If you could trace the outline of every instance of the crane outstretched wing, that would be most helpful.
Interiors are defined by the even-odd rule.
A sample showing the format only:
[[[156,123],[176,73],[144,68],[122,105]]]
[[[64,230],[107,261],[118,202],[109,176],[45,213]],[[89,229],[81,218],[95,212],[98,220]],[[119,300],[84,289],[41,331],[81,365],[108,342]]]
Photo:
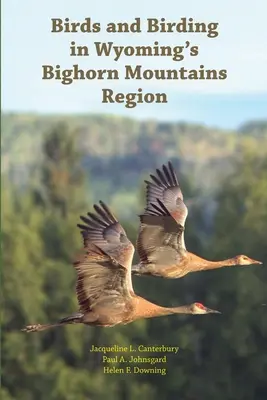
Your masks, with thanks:
[[[85,253],[81,258],[74,263],[78,275],[76,286],[77,295],[81,311],[86,312],[90,310],[94,310],[98,307],[105,307],[106,303],[115,313],[117,308],[123,308],[125,301],[133,295],[133,291],[131,277],[131,267],[134,251],[134,247],[127,237],[126,233],[116,218],[104,203],[100,201],[100,206],[94,204],[95,213],[88,212],[87,217],[80,217],[84,224],[78,224],[83,237]]]
[[[146,190],[146,205],[145,212],[140,217],[140,227],[137,242],[137,251],[140,257],[140,261],[145,263],[149,262],[161,265],[168,265],[179,262],[179,257],[181,257],[186,250],[184,239],[185,222],[187,217],[188,211],[186,206],[183,201],[183,196],[174,170],[170,161],[167,166],[163,164],[162,170],[156,169],[157,176],[150,175],[153,182],[145,181],[147,186]]]

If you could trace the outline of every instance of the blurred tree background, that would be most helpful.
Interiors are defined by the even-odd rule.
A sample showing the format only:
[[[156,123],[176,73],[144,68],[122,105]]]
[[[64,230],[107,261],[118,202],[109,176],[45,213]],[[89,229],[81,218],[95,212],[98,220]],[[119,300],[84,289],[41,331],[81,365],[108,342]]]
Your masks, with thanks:
[[[249,122],[236,131],[225,131],[183,123],[175,124],[136,121],[128,119],[102,116],[83,116],[63,117],[27,115],[4,114],[2,124],[2,222],[3,276],[2,293],[4,308],[2,316],[2,382],[1,395],[3,400],[74,400],[105,399],[134,400],[138,399],[229,400],[263,400],[267,398],[267,268],[267,121]],[[189,210],[186,231],[187,248],[209,259],[227,258],[237,254],[246,254],[264,262],[263,266],[229,268],[192,274],[178,280],[134,277],[134,286],[137,293],[159,304],[172,306],[199,301],[222,312],[221,316],[173,316],[137,322],[108,329],[82,326],[68,326],[37,334],[28,335],[19,331],[26,324],[56,320],[77,310],[75,291],[75,272],[71,264],[82,245],[79,231],[76,225],[80,215],[90,210],[94,201],[101,199],[110,205],[134,244],[139,223],[138,216],[144,203],[144,190],[143,179],[168,160],[172,160],[178,174]],[[132,344],[180,346],[179,353],[168,356],[166,376],[149,374],[115,375],[103,374],[101,355],[89,353],[91,345],[128,345]]]

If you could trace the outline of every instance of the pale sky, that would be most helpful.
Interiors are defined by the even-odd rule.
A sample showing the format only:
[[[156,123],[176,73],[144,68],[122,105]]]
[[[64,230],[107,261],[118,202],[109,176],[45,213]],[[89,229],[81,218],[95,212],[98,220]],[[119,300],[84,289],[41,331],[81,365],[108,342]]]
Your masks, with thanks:
[[[267,41],[266,26],[267,0],[227,0],[223,2],[217,2],[213,0],[190,0],[184,1],[166,0],[161,2],[137,0],[131,3],[121,0],[90,2],[86,0],[47,0],[43,2],[32,0],[3,0],[2,12],[2,107],[4,111],[69,113],[86,112],[112,113],[141,118],[158,118],[166,120],[189,120],[230,127],[249,119],[267,118],[267,76],[266,72],[267,58]],[[115,45],[153,45],[154,41],[158,41],[160,45],[183,45],[186,40],[199,47],[199,55],[195,57],[187,57],[181,62],[172,61],[170,57],[131,57],[123,56],[117,62],[111,57],[98,57],[95,53],[94,42],[104,42],[113,41]],[[207,69],[228,69],[228,76],[227,80],[177,81],[156,80],[128,81],[124,79],[124,64],[136,65],[141,63],[144,69],[178,69],[183,66],[189,69],[198,69],[202,63]],[[63,85],[57,80],[42,80],[42,64],[60,65],[62,69],[71,68],[73,64],[78,64],[83,69],[118,69],[120,73],[120,80],[106,81],[76,81],[70,85]],[[164,18],[169,22],[179,22],[182,17],[192,18],[199,22],[218,22],[219,37],[209,39],[205,33],[146,33],[146,18]],[[121,93],[136,92],[140,86],[144,92],[167,92],[169,103],[164,105],[142,104],[132,109],[125,108],[123,104],[102,104],[102,88],[109,88]],[[93,22],[101,22],[101,33],[51,33],[51,18],[68,18],[74,22],[82,22],[87,17],[91,17]],[[111,22],[133,22],[135,17],[140,17],[142,21],[142,33],[111,34],[106,32],[106,23]],[[69,43],[74,40],[77,44],[89,46],[90,57],[69,57]]]

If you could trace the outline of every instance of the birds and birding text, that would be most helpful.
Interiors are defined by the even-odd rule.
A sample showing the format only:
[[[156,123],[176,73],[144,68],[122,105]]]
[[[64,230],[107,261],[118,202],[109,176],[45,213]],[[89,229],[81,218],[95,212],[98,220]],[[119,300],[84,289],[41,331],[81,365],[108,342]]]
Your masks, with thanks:
[[[206,67],[203,60],[202,47],[199,43],[199,35],[204,35],[209,39],[216,39],[219,35],[219,23],[211,21],[198,21],[191,17],[181,17],[180,19],[171,21],[164,18],[150,18],[142,19],[138,17],[131,21],[119,22],[112,21],[104,24],[94,20],[89,16],[80,21],[72,20],[68,18],[51,18],[50,32],[54,35],[64,34],[68,41],[68,50],[71,62],[67,68],[58,62],[52,63],[46,63],[42,65],[42,79],[46,81],[56,80],[62,84],[67,86],[79,81],[85,82],[100,81],[114,83],[122,79],[129,81],[137,81],[136,90],[131,93],[121,93],[114,91],[115,86],[102,88],[102,103],[113,104],[117,103],[122,104],[129,109],[134,108],[139,104],[168,103],[168,95],[165,91],[156,93],[148,92],[141,87],[140,83],[145,84],[149,81],[173,81],[178,84],[182,81],[203,80],[210,82],[216,80],[222,81],[227,79],[228,72],[226,68],[221,69],[215,68],[211,65]],[[119,39],[117,43],[113,38],[119,38],[123,35],[128,38],[135,38],[140,41],[141,32],[146,32],[148,42],[141,45],[121,45]],[[166,60],[167,67],[174,65],[170,68],[147,68],[146,62],[149,57],[154,57],[156,62]],[[104,68],[103,62],[100,67],[94,68],[91,61],[95,61],[97,57],[109,59],[108,67]],[[110,36],[110,41],[97,41],[97,35],[103,31]],[[173,45],[166,45],[163,40],[171,35]],[[91,57],[88,68],[84,68],[83,62],[86,57]],[[79,36],[79,43],[72,39],[77,32]],[[85,42],[80,42],[81,34],[85,34]],[[82,65],[75,61],[77,56],[79,60],[83,59]],[[190,68],[185,64],[190,60]],[[129,62],[130,58],[134,61],[133,65]],[[194,62],[198,57],[198,63]]]

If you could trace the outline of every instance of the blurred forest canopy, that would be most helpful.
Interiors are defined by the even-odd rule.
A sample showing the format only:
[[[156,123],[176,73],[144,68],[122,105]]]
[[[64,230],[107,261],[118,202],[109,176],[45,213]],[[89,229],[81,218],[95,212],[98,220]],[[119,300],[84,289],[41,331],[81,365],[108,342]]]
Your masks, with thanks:
[[[207,196],[213,195],[217,191],[219,180],[232,171],[232,162],[243,146],[257,145],[261,149],[267,142],[267,121],[256,121],[243,124],[238,131],[226,131],[182,122],[178,123],[162,123],[154,121],[139,121],[132,119],[112,116],[98,115],[59,116],[26,114],[4,114],[2,120],[2,171],[15,185],[26,186],[28,180],[38,169],[43,156],[41,149],[45,134],[51,130],[54,126],[63,121],[75,135],[77,148],[81,153],[82,164],[89,194],[95,202],[104,197],[109,202],[113,196],[120,210],[125,203],[130,207],[125,207],[125,217],[131,217],[127,210],[137,206],[139,201],[136,197],[136,188],[142,184],[143,176],[148,174],[168,159],[172,159],[175,167],[179,167],[180,174],[190,177],[190,181],[195,187],[204,189]],[[92,186],[94,191],[89,191]]]
[[[229,132],[185,123],[170,124],[152,121],[140,122],[129,119],[104,116],[48,116],[4,114],[2,124],[2,203],[3,285],[4,312],[2,316],[2,378],[1,399],[6,400],[74,400],[105,399],[118,400],[162,399],[201,400],[266,400],[267,394],[267,305],[267,263],[267,121],[245,123],[238,131]],[[136,322],[129,325],[105,329],[81,326],[68,326],[37,334],[25,334],[19,331],[27,323],[54,321],[77,310],[75,291],[75,271],[71,264],[82,244],[77,224],[79,216],[90,210],[94,201],[101,199],[111,206],[134,244],[139,222],[136,214],[141,212],[144,202],[143,179],[169,159],[174,162],[189,210],[185,236],[188,249],[210,259],[226,258],[238,254],[245,254],[264,262],[264,266],[236,267],[191,274],[182,279],[170,280],[134,276],[133,283],[137,293],[158,304],[173,306],[199,301],[222,312],[220,316],[174,316]],[[167,375],[103,375],[103,365],[99,354],[88,353],[91,345],[128,345],[132,344],[180,346],[178,354],[168,356]]]

